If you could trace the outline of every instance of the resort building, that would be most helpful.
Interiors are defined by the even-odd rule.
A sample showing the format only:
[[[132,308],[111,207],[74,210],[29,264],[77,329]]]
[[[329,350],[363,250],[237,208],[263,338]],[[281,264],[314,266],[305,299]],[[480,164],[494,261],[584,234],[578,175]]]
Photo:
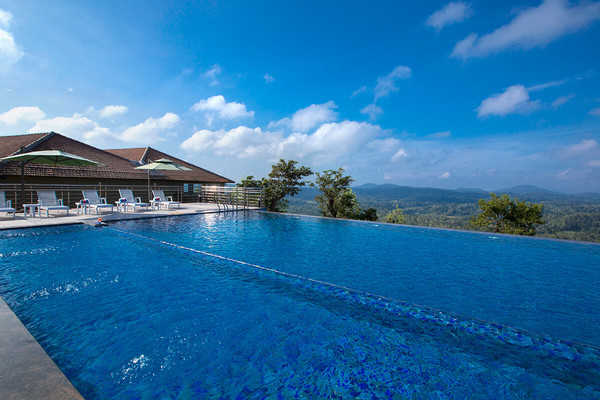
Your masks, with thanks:
[[[60,191],[64,200],[71,206],[81,198],[81,189],[92,188],[100,191],[111,202],[118,198],[117,188],[127,187],[133,189],[136,195],[147,201],[149,181],[152,188],[160,188],[181,201],[198,201],[198,194],[202,185],[221,186],[233,182],[232,180],[150,147],[102,150],[54,132],[6,136],[0,136],[0,158],[27,152],[49,150],[58,150],[79,156],[103,164],[96,166],[52,166],[28,162],[22,164],[18,162],[0,162],[0,190],[5,190],[7,199],[11,199],[16,207],[21,208],[22,200],[20,196],[22,179],[24,175],[25,187],[25,202],[34,202],[35,190],[42,188]],[[191,170],[183,171],[140,170],[135,167],[153,162],[163,157]]]

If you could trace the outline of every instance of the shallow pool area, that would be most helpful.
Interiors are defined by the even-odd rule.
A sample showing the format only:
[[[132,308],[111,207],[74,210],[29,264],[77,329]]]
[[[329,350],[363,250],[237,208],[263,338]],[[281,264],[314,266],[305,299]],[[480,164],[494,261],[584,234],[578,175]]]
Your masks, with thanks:
[[[249,212],[119,222],[102,229],[74,226],[0,232],[0,294],[85,398],[318,398],[464,398],[476,393],[482,398],[598,398],[600,387],[600,245],[577,243]]]

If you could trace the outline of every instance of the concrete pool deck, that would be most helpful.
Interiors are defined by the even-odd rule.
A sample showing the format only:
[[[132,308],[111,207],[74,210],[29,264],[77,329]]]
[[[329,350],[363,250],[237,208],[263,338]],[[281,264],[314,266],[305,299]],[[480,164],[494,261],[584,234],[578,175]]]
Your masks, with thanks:
[[[84,399],[33,337],[0,296],[0,399],[45,399],[49,400],[70,399]],[[198,203],[184,203],[178,208],[155,210],[150,209],[134,213],[128,212],[77,214],[75,209],[71,209],[67,217],[64,212],[51,214],[49,218],[43,217],[30,217],[26,218],[19,212],[14,220],[11,216],[0,215],[0,230],[16,229],[75,224],[92,224],[100,217],[107,222],[132,219],[155,218],[174,216],[237,211],[231,207],[227,210],[214,204]]]

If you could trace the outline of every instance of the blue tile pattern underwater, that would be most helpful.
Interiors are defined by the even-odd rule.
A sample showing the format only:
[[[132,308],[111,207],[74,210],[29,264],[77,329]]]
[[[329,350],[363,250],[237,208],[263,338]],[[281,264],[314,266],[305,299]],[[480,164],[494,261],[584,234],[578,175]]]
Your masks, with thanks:
[[[280,215],[249,213],[202,215],[116,223],[102,229],[74,226],[0,232],[0,294],[85,398],[432,398],[600,398],[600,246],[589,244]]]

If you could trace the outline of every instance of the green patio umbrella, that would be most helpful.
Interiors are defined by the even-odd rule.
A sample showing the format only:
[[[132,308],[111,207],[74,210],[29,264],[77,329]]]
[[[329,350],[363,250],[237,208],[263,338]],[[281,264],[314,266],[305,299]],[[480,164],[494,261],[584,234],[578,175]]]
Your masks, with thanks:
[[[150,170],[154,170],[177,171],[192,171],[192,169],[176,164],[170,160],[164,158],[160,158],[154,162],[135,168],[138,169],[143,169],[148,170],[148,199],[150,199]]]
[[[22,153],[6,157],[0,159],[0,161],[21,161],[21,197],[24,205],[25,203],[25,186],[24,167],[27,162],[36,163],[54,166],[84,166],[105,165],[73,154],[72,154],[56,150],[48,150],[44,151],[37,151]]]

